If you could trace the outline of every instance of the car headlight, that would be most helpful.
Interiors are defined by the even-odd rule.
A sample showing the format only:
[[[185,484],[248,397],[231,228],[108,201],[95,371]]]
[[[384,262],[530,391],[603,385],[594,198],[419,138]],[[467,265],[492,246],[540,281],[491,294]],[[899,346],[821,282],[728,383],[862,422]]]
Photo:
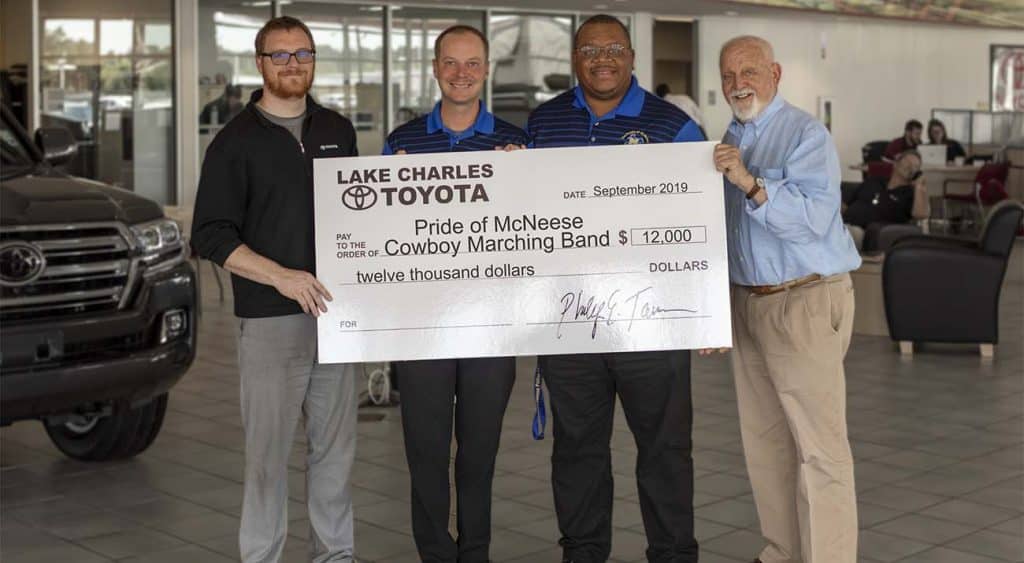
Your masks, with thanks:
[[[131,230],[135,237],[137,247],[142,251],[142,261],[148,273],[154,273],[168,269],[182,262],[185,258],[185,249],[179,227],[172,219],[161,219],[132,226]]]

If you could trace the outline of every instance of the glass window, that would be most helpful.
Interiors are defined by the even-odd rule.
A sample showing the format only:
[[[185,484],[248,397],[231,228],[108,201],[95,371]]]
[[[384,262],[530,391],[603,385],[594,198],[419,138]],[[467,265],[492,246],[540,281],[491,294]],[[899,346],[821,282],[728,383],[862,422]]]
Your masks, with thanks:
[[[542,103],[571,87],[571,61],[570,54],[573,28],[571,16],[494,14],[490,17],[491,41],[491,54],[492,106],[495,114],[516,125],[524,126],[529,113]]]
[[[16,173],[34,165],[34,160],[29,154],[21,139],[10,127],[9,129],[7,119],[0,121],[0,163],[3,169],[1,172],[5,177],[12,173]]]
[[[172,38],[172,32],[170,23],[154,23],[144,22],[141,27],[142,35],[142,39],[136,42],[138,46],[137,50],[142,54],[171,54]]]
[[[78,17],[84,11],[63,0],[39,0],[40,27],[43,39],[40,56],[41,126],[66,126],[79,144],[78,156],[66,166],[69,172],[129,189],[160,203],[174,203],[176,198],[174,139],[174,81],[172,53],[173,0],[154,0],[141,7],[132,0],[104,0],[102,18]]]
[[[971,112],[964,110],[956,110],[950,111],[938,110],[934,110],[932,117],[941,120],[945,126],[948,138],[967,144],[971,136]],[[927,135],[927,130],[924,134]]]
[[[111,20],[106,19],[100,21],[100,55],[129,55],[132,51],[132,45],[133,21],[129,19]]]
[[[383,146],[385,108],[383,84],[384,51],[383,30],[383,7],[378,5],[331,4],[310,2],[296,2],[281,5],[283,14],[299,18],[309,27],[313,35],[317,51],[316,74],[311,94],[322,104],[348,117],[353,123],[357,131],[359,153],[363,155],[379,155]]]
[[[200,0],[198,7],[197,38],[199,106],[200,112],[198,118],[200,155],[204,155],[208,146],[222,126],[243,109],[252,92],[262,86],[262,78],[256,68],[254,41],[258,31],[273,14],[270,4],[260,6],[245,0]]]
[[[94,54],[95,48],[96,23],[94,19],[81,19],[47,18],[43,20],[43,52],[50,55],[63,57],[80,55],[87,56]]]
[[[394,95],[392,129],[412,119],[429,112],[440,96],[436,81],[433,75],[434,44],[438,35],[448,27],[459,24],[471,26],[482,30],[485,14],[479,11],[412,8],[396,8],[393,12],[391,35],[392,61],[390,81]]]

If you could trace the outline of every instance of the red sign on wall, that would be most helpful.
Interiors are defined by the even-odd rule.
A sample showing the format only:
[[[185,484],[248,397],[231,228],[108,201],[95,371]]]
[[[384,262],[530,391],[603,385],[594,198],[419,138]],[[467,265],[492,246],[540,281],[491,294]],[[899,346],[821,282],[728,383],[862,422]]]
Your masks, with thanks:
[[[991,111],[1024,111],[1024,46],[992,45],[991,50]]]

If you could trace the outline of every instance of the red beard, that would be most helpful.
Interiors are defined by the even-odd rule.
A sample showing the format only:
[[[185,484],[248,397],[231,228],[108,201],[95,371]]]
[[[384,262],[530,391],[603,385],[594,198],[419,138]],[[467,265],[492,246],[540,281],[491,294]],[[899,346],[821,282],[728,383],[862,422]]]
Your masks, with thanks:
[[[305,96],[311,87],[313,79],[313,71],[309,70],[305,75],[297,74],[282,76],[278,73],[275,73],[266,80],[266,86],[271,93],[277,97],[287,99],[293,99]]]

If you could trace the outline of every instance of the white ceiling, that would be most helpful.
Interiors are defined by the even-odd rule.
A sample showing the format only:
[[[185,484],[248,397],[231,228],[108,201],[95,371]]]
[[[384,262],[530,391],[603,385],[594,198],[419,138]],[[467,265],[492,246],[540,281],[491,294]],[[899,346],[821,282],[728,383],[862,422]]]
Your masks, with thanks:
[[[694,17],[714,15],[743,16],[754,16],[773,15],[777,17],[816,17],[833,20],[837,19],[842,20],[861,18],[878,21],[886,21],[881,17],[830,13],[807,9],[797,9],[754,5],[745,3],[741,0],[734,1],[724,0],[453,0],[410,0],[403,2],[392,0],[386,0],[391,4],[401,4],[434,5],[439,6],[455,4],[462,6],[468,5],[498,9],[503,8],[519,11],[528,10],[536,10],[542,12],[560,11],[573,12],[649,12],[657,16],[676,17]],[[938,22],[919,21],[923,25],[935,24]]]
[[[649,12],[659,15],[680,16],[724,15],[729,12],[749,15],[753,14],[778,13],[789,11],[776,8],[743,5],[721,0],[468,0],[457,2],[449,0],[412,0],[408,2],[389,2],[396,4],[442,5],[454,3],[492,8],[502,8],[513,9],[517,11],[534,10],[545,12],[555,11],[578,12]]]

